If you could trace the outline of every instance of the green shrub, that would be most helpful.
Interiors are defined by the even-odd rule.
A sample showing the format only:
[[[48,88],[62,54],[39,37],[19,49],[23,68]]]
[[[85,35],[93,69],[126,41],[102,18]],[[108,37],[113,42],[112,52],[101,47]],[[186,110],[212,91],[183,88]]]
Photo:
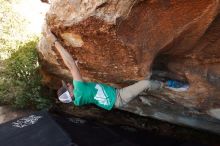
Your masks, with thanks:
[[[33,37],[33,35],[25,29],[28,23],[26,19],[14,10],[13,5],[21,2],[21,0],[0,0],[0,17],[1,21],[0,28],[0,103],[5,104],[10,104],[20,108],[29,107],[35,107],[39,109],[45,108],[50,105],[50,100],[42,95],[41,77],[38,71],[39,66],[38,65],[36,46],[38,39],[37,37]]]
[[[39,68],[37,55],[36,46],[38,42],[38,38],[34,38],[34,39],[22,44],[19,46],[17,51],[11,54],[11,56],[9,59],[5,60],[5,63],[6,67],[1,78],[0,83],[0,102],[15,105],[13,106],[21,108],[30,107],[35,107],[38,109],[46,108],[51,105],[50,104],[50,100],[42,95],[42,92],[41,77],[39,73]]]

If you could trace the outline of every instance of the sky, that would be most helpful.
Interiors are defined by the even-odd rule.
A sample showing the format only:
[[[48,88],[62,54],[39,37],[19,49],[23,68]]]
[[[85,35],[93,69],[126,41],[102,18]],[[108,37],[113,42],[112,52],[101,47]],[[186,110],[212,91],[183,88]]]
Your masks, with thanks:
[[[41,28],[44,21],[45,15],[49,8],[49,4],[43,3],[39,0],[19,0],[19,2],[18,3],[14,3],[13,6],[14,10],[22,16],[28,21],[28,23],[26,27],[26,31],[28,31],[33,34],[37,34],[41,33]]]

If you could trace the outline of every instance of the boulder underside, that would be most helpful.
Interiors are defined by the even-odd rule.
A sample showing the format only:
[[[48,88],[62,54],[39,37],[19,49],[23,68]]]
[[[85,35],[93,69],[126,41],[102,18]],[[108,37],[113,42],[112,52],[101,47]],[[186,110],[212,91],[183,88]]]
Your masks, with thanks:
[[[160,119],[176,123],[192,125],[193,121],[188,121],[178,118],[178,115],[192,118],[197,117],[202,121],[207,120],[219,123],[220,115],[220,25],[219,0],[198,0],[194,1],[188,0],[92,0],[77,0],[73,1],[69,0],[53,0],[49,11],[46,17],[45,29],[51,29],[58,39],[77,61],[82,75],[85,80],[105,83],[117,87],[124,87],[142,79],[150,78],[159,80],[176,79],[188,82],[190,86],[189,90],[185,92],[174,92],[166,89],[159,91],[144,93],[122,109],[144,116],[151,116]],[[40,62],[42,67],[41,71],[43,75],[45,84],[55,89],[59,88],[61,79],[70,80],[71,76],[52,44],[46,41],[43,35],[38,48]]]

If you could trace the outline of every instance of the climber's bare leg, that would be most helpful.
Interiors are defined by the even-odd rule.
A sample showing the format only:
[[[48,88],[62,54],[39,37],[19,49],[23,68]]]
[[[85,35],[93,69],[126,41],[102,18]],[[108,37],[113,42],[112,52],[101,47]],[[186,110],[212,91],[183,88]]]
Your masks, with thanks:
[[[132,100],[133,99],[139,94],[143,91],[146,90],[157,90],[163,87],[163,83],[162,83],[158,81],[148,80],[142,80],[134,84],[124,88],[120,89],[117,90],[117,96],[116,100],[115,105],[116,108],[121,107],[122,107]]]

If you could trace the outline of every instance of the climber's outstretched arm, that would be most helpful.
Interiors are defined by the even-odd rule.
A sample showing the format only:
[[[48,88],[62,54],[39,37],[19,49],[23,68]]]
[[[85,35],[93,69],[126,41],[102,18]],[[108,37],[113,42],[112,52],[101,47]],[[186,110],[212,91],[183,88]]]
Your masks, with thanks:
[[[55,47],[61,56],[65,64],[71,72],[72,76],[74,80],[80,80],[81,82],[82,78],[81,75],[77,66],[75,62],[72,57],[62,45],[58,42],[56,37],[54,35],[49,29],[45,29],[45,31],[46,35],[45,33],[46,38],[50,43],[54,43]]]
[[[66,49],[64,49],[62,45],[57,41],[55,41],[55,46],[57,50],[61,56],[65,64],[71,72],[72,75],[74,80],[77,80],[82,81],[82,78],[79,70],[75,62],[75,60],[73,60],[72,56],[68,53]]]

